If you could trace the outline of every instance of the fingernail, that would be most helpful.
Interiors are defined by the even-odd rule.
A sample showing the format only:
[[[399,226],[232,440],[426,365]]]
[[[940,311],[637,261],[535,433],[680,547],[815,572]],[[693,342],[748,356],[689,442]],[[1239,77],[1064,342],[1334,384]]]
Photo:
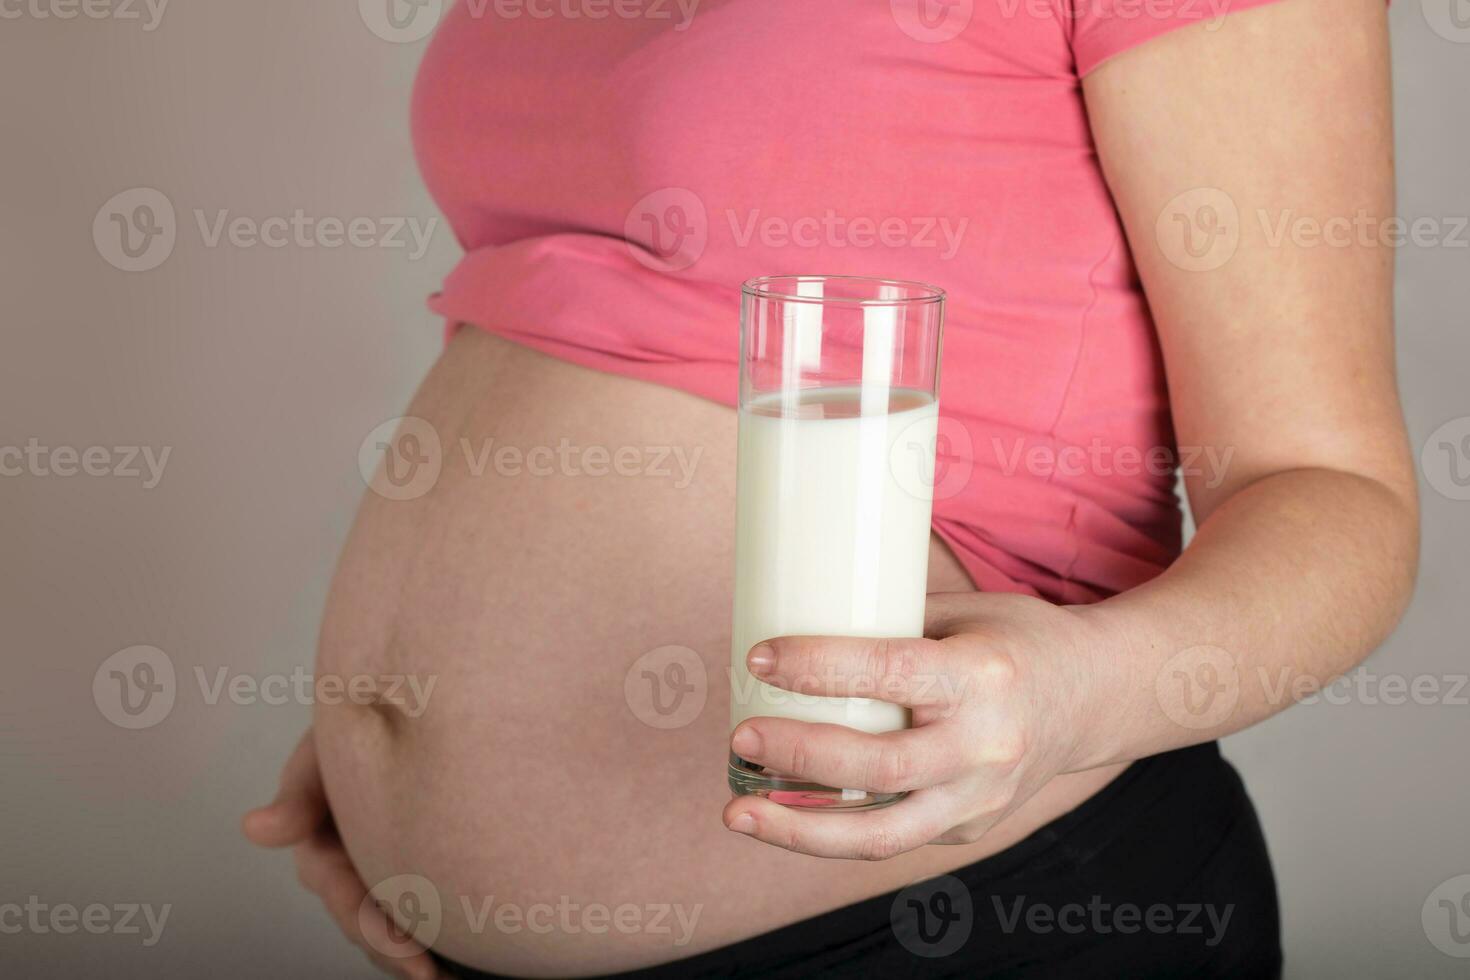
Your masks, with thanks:
[[[775,649],[767,643],[760,643],[749,652],[747,660],[749,670],[754,674],[761,675],[769,674],[773,670],[775,663]]]
[[[732,819],[728,826],[731,831],[748,835],[754,833],[756,828],[756,823],[753,817],[748,813],[740,813]]]
[[[731,746],[735,754],[746,760],[756,759],[761,751],[762,740],[758,732],[748,726],[742,726],[735,733],[732,739]]]

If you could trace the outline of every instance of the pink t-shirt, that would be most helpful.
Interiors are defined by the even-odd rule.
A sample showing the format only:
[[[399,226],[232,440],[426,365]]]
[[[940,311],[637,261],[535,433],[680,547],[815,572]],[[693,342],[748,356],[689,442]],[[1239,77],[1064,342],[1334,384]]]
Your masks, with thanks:
[[[1173,437],[1161,361],[1149,313],[1090,135],[1078,79],[1111,56],[1161,33],[1270,0],[702,0],[628,0],[459,0],[439,29],[421,69],[414,98],[414,135],[424,177],[467,253],[430,304],[454,326],[466,322],[561,359],[733,404],[737,394],[739,284],[757,275],[803,273],[870,275],[932,282],[948,290],[934,525],[982,590],[1025,592],[1064,602],[1087,602],[1128,588],[1159,574],[1180,549],[1180,517],[1172,470]]]

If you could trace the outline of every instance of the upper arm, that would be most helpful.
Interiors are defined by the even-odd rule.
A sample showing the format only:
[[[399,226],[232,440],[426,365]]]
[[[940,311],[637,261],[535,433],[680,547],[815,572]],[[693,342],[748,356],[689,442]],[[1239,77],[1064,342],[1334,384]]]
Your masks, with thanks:
[[[1222,24],[1187,27],[1118,56],[1087,76],[1083,85],[1100,160],[1126,230],[1156,324],[1165,361],[1178,445],[1233,452],[1225,482],[1213,487],[1185,472],[1192,505],[1200,521],[1238,489],[1276,471],[1307,467],[1347,471],[1374,479],[1410,501],[1415,491],[1395,382],[1392,311],[1393,248],[1379,239],[1394,210],[1389,58],[1384,0],[1284,0],[1227,17]]]

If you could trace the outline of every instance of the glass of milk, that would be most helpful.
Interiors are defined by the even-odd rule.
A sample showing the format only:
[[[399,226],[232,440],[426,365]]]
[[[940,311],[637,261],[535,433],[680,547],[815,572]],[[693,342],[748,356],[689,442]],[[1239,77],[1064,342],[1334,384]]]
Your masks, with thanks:
[[[747,670],[746,655],[761,640],[784,635],[917,637],[923,634],[935,455],[944,292],[923,283],[844,276],[771,276],[749,281],[742,288],[736,571],[731,668],[731,728],[755,716],[776,716],[882,733],[909,727],[909,710],[883,700],[798,694],[757,681]],[[856,809],[888,805],[903,796],[824,786],[769,770],[730,754],[729,784],[736,795],[758,794],[792,806]]]

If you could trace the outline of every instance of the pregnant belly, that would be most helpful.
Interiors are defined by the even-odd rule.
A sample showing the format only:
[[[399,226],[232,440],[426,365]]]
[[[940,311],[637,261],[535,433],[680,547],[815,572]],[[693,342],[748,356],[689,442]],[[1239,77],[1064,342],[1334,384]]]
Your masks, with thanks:
[[[369,887],[400,874],[436,893],[440,913],[422,920],[437,951],[479,969],[532,976],[592,975],[682,958],[868,897],[991,854],[1080,802],[1116,775],[1113,770],[1063,777],[975,846],[926,848],[881,864],[810,859],[728,833],[721,824],[728,742],[728,665],[733,564],[735,414],[731,410],[673,391],[587,371],[463,329],[425,381],[408,413],[432,425],[442,450],[442,469],[428,491],[405,500],[367,493],[339,565],[324,618],[317,668],[320,677],[379,677],[378,703],[319,704],[315,723],[328,799],[352,858]],[[970,588],[955,560],[936,541],[932,547],[930,591]],[[680,689],[657,687],[671,662],[684,671]]]

